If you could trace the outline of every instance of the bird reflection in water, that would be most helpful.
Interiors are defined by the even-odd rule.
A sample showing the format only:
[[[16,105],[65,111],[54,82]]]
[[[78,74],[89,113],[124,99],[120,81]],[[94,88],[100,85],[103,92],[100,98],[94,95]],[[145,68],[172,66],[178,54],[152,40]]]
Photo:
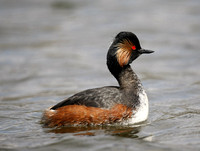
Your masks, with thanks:
[[[145,124],[146,126],[146,122],[143,122],[143,123],[135,125],[129,126],[115,125],[110,126],[112,125],[100,126],[68,126],[50,129],[48,127],[46,130],[47,133],[54,133],[58,134],[67,133],[71,133],[75,136],[91,136],[104,135],[108,135],[124,137],[131,138],[138,138],[139,136],[137,135],[140,131]]]

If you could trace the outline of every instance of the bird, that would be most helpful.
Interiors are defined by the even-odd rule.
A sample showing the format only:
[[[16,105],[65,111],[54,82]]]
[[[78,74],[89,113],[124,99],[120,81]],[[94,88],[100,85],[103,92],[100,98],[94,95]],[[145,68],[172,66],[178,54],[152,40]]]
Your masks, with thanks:
[[[53,106],[45,110],[42,117],[42,123],[47,127],[54,127],[84,125],[84,126],[97,125],[108,125],[117,123],[124,124],[134,124],[142,122],[147,120],[149,112],[149,107],[148,98],[140,80],[136,74],[132,69],[130,65],[132,62],[142,54],[149,54],[155,52],[147,49],[142,49],[138,37],[134,33],[126,31],[121,31],[115,36],[113,41],[107,52],[107,67],[110,72],[116,79],[119,85],[120,86],[105,86],[97,88],[92,89],[88,89],[84,91],[77,93]]]

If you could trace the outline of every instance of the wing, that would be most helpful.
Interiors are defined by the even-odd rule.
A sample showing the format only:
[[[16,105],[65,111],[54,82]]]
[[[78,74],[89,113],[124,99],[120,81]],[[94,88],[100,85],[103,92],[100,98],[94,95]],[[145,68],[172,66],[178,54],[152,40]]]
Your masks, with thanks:
[[[57,104],[50,109],[56,110],[58,108],[68,105],[83,105],[92,107],[109,108],[113,106],[115,104],[120,102],[121,98],[121,94],[119,90],[119,87],[110,86],[108,87],[104,87],[100,88],[90,89],[80,92]]]

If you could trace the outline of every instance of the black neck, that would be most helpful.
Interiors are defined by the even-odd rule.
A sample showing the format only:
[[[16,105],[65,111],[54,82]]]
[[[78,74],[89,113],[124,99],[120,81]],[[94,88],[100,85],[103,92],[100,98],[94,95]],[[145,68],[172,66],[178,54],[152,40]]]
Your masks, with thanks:
[[[110,64],[109,60],[107,63],[107,64],[110,71],[117,80],[119,84],[120,88],[121,91],[124,99],[122,100],[123,102],[123,104],[125,104],[130,107],[135,107],[140,103],[139,100],[139,93],[143,90],[142,87],[142,83],[141,85],[140,81],[137,76],[133,71],[130,65],[127,65],[123,67],[123,68],[118,65]]]
[[[141,85],[140,81],[137,76],[132,69],[130,65],[126,65],[128,66],[123,67],[121,71],[118,73],[117,80],[120,86],[120,88],[125,89],[127,88],[131,89],[129,88],[135,88],[133,89],[140,87],[141,87]]]
[[[107,61],[107,65],[109,70],[112,74],[117,80],[121,89],[126,90],[126,89],[131,91],[132,89],[134,92],[138,90],[139,92],[139,90],[142,86],[140,82],[140,81],[137,76],[132,69],[130,65],[125,65],[127,66],[121,67],[116,61],[115,63],[110,61],[110,60]]]

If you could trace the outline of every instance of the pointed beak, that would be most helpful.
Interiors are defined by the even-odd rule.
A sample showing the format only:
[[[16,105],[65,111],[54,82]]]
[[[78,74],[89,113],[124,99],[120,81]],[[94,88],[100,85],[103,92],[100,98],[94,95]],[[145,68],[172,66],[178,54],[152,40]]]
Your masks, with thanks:
[[[137,51],[141,54],[146,53],[147,54],[155,52],[151,50],[143,49],[142,48]]]

